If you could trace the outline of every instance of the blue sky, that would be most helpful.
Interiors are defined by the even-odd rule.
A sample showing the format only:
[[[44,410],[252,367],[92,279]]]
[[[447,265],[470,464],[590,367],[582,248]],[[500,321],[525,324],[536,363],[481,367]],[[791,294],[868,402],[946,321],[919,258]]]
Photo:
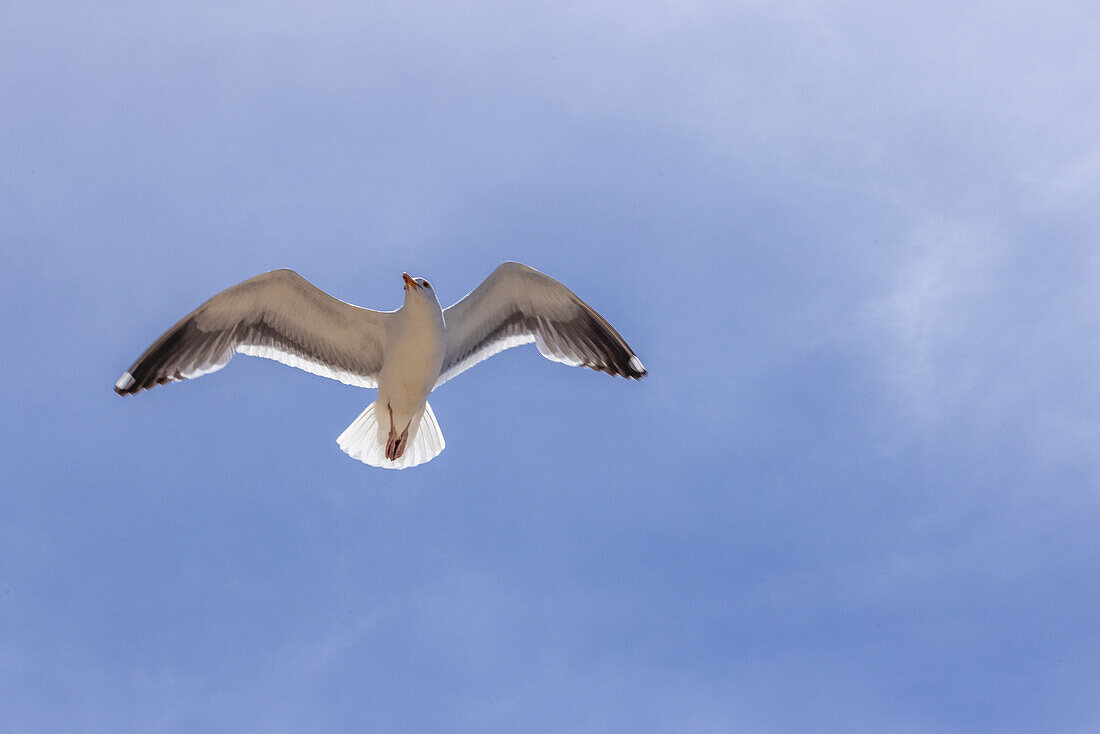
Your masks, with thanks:
[[[611,732],[1088,732],[1100,727],[1094,682],[1100,679],[1100,249],[1099,12],[1094,3],[402,3],[63,3],[12,1],[0,8],[0,232],[5,254],[0,526],[0,730],[15,732]],[[532,347],[502,354],[443,387],[431,400],[449,446],[419,469],[386,473],[347,459],[334,441],[374,394],[243,356],[218,375],[121,400],[110,389],[119,373],[170,324],[216,291],[264,270],[289,266],[338,297],[376,309],[399,306],[402,270],[429,278],[445,303],[456,300],[509,258],[558,277],[607,316],[651,371],[640,385],[544,361]]]

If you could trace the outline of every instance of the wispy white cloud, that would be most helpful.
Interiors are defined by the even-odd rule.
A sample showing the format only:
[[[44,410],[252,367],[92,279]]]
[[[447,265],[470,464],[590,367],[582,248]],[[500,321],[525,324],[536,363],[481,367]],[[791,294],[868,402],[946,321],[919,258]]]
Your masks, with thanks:
[[[989,388],[989,371],[993,366],[988,348],[996,339],[989,330],[1006,327],[996,313],[998,290],[1006,286],[1003,277],[1009,245],[1000,233],[957,225],[937,226],[928,223],[912,234],[893,264],[897,270],[887,294],[869,303],[864,314],[870,351],[880,362],[879,378],[902,397],[905,408],[926,423],[957,416],[959,410],[975,409],[975,395]]]

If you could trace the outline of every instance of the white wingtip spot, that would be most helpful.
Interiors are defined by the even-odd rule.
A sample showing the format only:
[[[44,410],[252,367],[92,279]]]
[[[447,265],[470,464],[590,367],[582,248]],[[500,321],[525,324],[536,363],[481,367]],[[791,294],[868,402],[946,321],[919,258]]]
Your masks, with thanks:
[[[632,356],[629,363],[630,367],[638,373],[645,372],[645,369],[642,363],[636,356]]]
[[[118,390],[123,390],[127,389],[133,385],[135,381],[130,372],[125,372],[116,383],[115,388]]]

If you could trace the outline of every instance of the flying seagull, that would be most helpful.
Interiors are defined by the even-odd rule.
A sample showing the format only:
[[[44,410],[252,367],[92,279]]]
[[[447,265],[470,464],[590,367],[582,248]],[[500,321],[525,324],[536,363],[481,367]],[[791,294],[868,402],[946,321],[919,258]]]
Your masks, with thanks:
[[[598,313],[558,281],[526,265],[507,261],[460,301],[443,310],[429,281],[403,273],[405,301],[397,311],[382,312],[354,306],[329,295],[289,268],[261,274],[216,294],[160,337],[117,381],[114,390],[124,396],[165,383],[197,377],[223,368],[236,352],[270,359],[355,386],[379,389],[376,398],[337,439],[343,452],[375,467],[402,469],[428,462],[442,451],[446,443],[427,399],[432,390],[478,363],[506,349],[533,342],[547,359],[637,380],[646,375],[645,367],[615,329]]]

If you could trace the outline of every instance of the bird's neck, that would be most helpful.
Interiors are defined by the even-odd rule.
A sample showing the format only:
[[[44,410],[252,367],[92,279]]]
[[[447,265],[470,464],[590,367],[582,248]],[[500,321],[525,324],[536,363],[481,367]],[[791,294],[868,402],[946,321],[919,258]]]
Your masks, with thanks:
[[[443,323],[443,317],[442,310],[437,303],[426,298],[410,297],[404,303],[398,314],[402,322],[418,325],[430,325],[442,331]]]

